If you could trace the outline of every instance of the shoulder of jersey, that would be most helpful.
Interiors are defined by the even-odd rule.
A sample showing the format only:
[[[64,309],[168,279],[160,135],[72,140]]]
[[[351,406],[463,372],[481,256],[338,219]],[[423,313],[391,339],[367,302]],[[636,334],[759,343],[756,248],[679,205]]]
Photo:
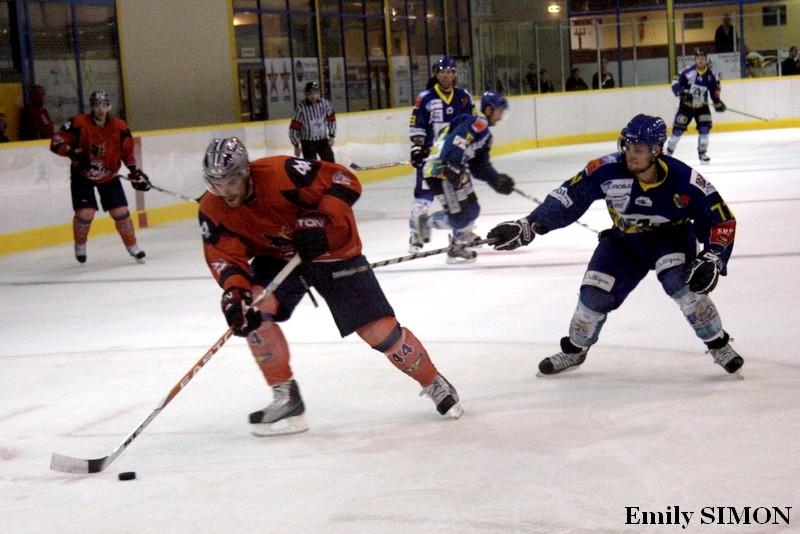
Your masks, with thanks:
[[[489,128],[488,122],[486,118],[481,116],[478,116],[473,118],[472,129],[477,133],[481,133]]]
[[[69,121],[72,126],[80,127],[84,127],[93,124],[90,115],[85,113],[83,114],[79,114],[75,116]]]
[[[128,129],[127,123],[122,119],[117,117],[113,117],[112,119],[112,123],[114,127],[121,130],[125,130]]]
[[[590,161],[585,167],[585,174],[588,176],[612,169],[609,165],[617,165],[620,161],[619,153],[612,153]]]
[[[678,179],[688,180],[691,176],[693,172],[693,168],[682,161],[670,156],[664,156],[662,159],[667,165],[670,174]]]
[[[425,98],[431,94],[431,90],[427,89],[425,90],[424,90],[418,94],[415,100],[414,106],[418,108],[420,107]]]

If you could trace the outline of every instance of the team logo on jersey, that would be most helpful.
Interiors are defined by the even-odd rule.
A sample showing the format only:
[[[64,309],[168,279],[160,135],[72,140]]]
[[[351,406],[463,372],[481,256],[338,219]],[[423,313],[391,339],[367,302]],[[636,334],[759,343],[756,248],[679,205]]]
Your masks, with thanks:
[[[448,106],[445,110],[445,113],[448,115],[452,115],[454,111],[452,107]]]
[[[422,99],[421,96],[418,95],[415,100],[414,105],[415,108],[418,109],[420,108],[422,103]]]
[[[217,260],[216,261],[212,261],[210,265],[212,269],[217,275],[221,275],[224,270],[228,268],[229,264],[226,260]]]
[[[586,175],[590,175],[597,169],[604,164],[604,158],[598,158],[591,161],[587,164],[585,169]]]
[[[634,204],[638,206],[647,207],[652,207],[653,205],[653,201],[648,197],[636,197],[634,201]]]
[[[680,209],[685,207],[689,205],[690,199],[689,195],[680,195],[676,193],[673,197],[673,201],[675,206]]]
[[[332,181],[334,183],[349,186],[352,184],[351,178],[341,171],[337,171],[333,176]]]
[[[486,119],[482,117],[478,117],[473,123],[472,127],[476,133],[479,133],[483,131],[488,127],[488,123]]]

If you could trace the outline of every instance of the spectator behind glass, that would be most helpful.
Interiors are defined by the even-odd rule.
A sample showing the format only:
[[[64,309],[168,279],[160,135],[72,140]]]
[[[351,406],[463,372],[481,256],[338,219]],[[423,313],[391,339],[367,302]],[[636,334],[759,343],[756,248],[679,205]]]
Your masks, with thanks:
[[[734,29],[731,23],[731,19],[730,15],[726,14],[723,19],[723,23],[716,29],[715,36],[715,50],[717,53],[732,52],[734,51]]]
[[[600,73],[595,73],[593,77],[592,84],[592,88],[596,89],[600,88],[601,83],[603,89],[609,89],[615,87],[615,81],[612,75],[608,72],[607,67],[607,63],[604,59],[601,63],[601,69]]]
[[[528,87],[529,92],[535,93],[539,92],[538,80],[535,63],[529,63],[529,70],[526,74],[524,78]]]
[[[20,118],[19,136],[20,140],[51,139],[54,132],[54,128],[48,112],[44,105],[46,93],[44,88],[39,85],[34,85],[31,90],[29,103],[23,109]]]
[[[539,71],[540,93],[556,92],[555,91],[553,84],[549,77],[547,76],[547,72],[545,68],[543,68]]]
[[[0,113],[0,143],[10,142],[6,134],[7,125],[7,121],[6,117],[4,113]]]
[[[586,83],[580,75],[580,70],[576,67],[572,68],[570,76],[566,79],[566,91],[572,91],[587,90],[588,88]]]
[[[784,76],[800,75],[800,57],[798,57],[798,51],[797,47],[793,46],[789,48],[789,56],[781,64],[781,75]]]

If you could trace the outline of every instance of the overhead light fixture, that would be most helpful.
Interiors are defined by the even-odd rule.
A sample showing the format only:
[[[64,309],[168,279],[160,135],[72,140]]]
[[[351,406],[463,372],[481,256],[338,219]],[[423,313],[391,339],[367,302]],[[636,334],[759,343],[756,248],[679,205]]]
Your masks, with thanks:
[[[549,5],[548,5],[547,9],[548,13],[553,14],[557,14],[561,12],[561,8],[559,4],[555,2],[554,2]]]

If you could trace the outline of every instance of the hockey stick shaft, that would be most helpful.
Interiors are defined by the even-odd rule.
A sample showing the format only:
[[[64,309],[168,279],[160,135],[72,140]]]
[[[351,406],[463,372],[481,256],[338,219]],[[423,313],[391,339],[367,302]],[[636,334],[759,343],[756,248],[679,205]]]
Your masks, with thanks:
[[[364,166],[353,163],[349,164],[351,168],[358,171],[371,170],[379,169],[388,168],[409,164],[411,162],[405,161],[399,161],[395,162],[391,162],[379,164],[369,165]]]
[[[542,201],[537,198],[532,196],[517,188],[514,188],[514,192],[535,203],[538,205],[542,205]],[[593,233],[598,234],[599,232],[586,224],[579,221],[575,221],[575,224],[585,228]]]
[[[466,248],[494,243],[494,239],[482,239],[474,242],[468,245],[453,245],[428,251],[415,253],[407,255],[389,259],[371,263],[367,266],[372,269],[419,259],[444,253],[454,249]],[[366,267],[355,268],[337,271],[332,274],[333,279],[337,279],[349,276],[366,269]]]
[[[149,187],[153,190],[166,194],[188,201],[198,203],[197,199],[175,192],[162,188],[151,183]],[[127,176],[121,174],[117,174],[116,177],[124,180],[131,181]]]
[[[762,121],[767,122],[769,122],[770,119],[745,112],[741,111],[728,107],[726,107],[726,111],[732,112],[735,113]]]
[[[81,459],[53,453],[51,460],[51,470],[73,473],[89,473],[100,472],[110,465],[179,393],[226,342],[233,334],[233,330],[229,328],[172,388],[169,392],[140,424],[107,456],[94,459]],[[295,255],[251,304],[256,305],[276,290],[279,285],[287,278],[302,261],[299,255]]]

